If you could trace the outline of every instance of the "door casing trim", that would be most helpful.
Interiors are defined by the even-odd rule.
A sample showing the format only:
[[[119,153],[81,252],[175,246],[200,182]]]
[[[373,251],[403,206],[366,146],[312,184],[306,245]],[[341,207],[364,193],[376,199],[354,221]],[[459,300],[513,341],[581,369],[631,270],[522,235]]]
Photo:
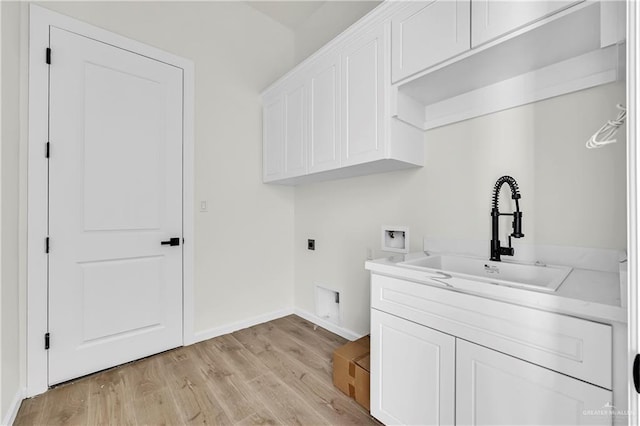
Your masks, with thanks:
[[[47,162],[45,156],[45,145],[48,135],[48,66],[45,61],[45,52],[49,44],[49,27],[53,26],[175,66],[183,70],[183,237],[185,242],[183,246],[183,346],[195,343],[194,322],[194,124],[194,63],[189,60],[116,34],[36,5],[30,5],[29,40],[29,92],[28,99],[29,133],[28,137],[27,230],[27,285],[26,388],[26,396],[30,397],[45,392],[48,388],[47,352],[44,348],[44,335],[48,329],[47,258],[44,247],[47,230]],[[55,64],[55,52],[53,52],[53,64]],[[55,345],[55,335],[51,342]]]

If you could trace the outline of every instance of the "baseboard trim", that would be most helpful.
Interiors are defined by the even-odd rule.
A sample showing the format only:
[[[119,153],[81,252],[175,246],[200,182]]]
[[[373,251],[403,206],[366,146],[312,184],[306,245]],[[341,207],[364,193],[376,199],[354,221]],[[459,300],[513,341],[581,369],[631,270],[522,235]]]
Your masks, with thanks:
[[[356,340],[365,335],[363,334],[354,332],[354,331],[338,326],[321,318],[316,315],[304,310],[297,308],[295,308],[293,313],[315,324],[351,341]]]
[[[320,317],[305,310],[298,308],[286,308],[225,325],[194,333],[193,338],[188,344],[193,344],[257,325],[290,315],[295,314],[315,324],[351,341],[356,340],[364,335],[342,327],[327,321]]]
[[[294,308],[286,308],[280,310],[274,311],[261,315],[253,317],[240,321],[194,333],[193,340],[191,343],[196,343],[247,328],[283,317],[294,313]]]
[[[2,420],[2,426],[9,426],[13,424],[15,420],[20,407],[23,400],[26,394],[26,389],[19,389],[13,399],[5,416]]]

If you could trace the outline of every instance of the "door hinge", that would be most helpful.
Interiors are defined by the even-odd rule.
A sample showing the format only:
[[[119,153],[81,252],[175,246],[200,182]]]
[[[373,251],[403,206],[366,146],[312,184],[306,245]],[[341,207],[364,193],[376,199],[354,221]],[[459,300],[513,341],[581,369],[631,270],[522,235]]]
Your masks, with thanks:
[[[45,350],[49,350],[50,348],[50,334],[48,331],[44,336],[44,340]]]
[[[50,65],[51,63],[51,48],[46,47],[46,63]]]
[[[47,237],[45,239],[45,253],[48,254],[49,254],[50,248],[50,239],[51,238]]]
[[[45,158],[50,158],[50,142],[47,142],[45,148]]]

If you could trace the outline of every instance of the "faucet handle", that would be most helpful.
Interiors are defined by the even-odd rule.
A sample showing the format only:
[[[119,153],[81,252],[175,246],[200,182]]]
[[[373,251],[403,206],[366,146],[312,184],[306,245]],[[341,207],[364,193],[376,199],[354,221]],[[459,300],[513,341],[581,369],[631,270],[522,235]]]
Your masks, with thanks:
[[[513,233],[512,231],[511,237],[517,238],[521,238],[525,236],[522,232],[522,213],[518,211],[517,211],[513,213],[514,218],[512,223],[513,229]]]

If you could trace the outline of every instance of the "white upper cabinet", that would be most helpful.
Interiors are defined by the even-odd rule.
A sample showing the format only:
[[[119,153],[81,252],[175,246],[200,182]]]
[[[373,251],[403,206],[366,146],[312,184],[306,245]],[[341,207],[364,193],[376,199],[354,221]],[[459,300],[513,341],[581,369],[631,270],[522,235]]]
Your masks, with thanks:
[[[449,39],[438,39],[441,48],[450,53],[450,57],[443,56],[438,63],[418,62],[416,58],[427,57],[434,47],[428,38],[411,45],[405,40],[408,36],[395,34],[399,31],[396,21],[405,21],[410,15],[410,10],[418,10],[420,4],[408,6],[394,14],[393,60],[394,78],[399,82],[393,86],[396,101],[392,106],[393,116],[404,122],[425,130],[457,122],[615,81],[623,78],[624,34],[625,2],[616,0],[592,1],[532,0],[471,0],[470,11],[471,48],[454,56],[455,49],[446,48],[454,30],[461,30],[448,20]],[[443,9],[453,16],[453,2],[444,2]],[[423,15],[440,2],[434,2],[423,8]],[[429,27],[416,25],[416,31],[429,32]],[[409,60],[413,60],[411,67],[407,65]]]
[[[390,46],[392,13],[406,6],[406,3],[386,3],[343,33],[263,92],[264,119],[263,152],[263,181],[291,185],[417,167],[424,165],[424,139],[422,131],[391,117],[391,59]]]
[[[409,6],[394,15],[392,19],[392,73],[393,83],[420,71],[453,57],[470,49],[470,33],[471,29],[470,12],[470,0],[433,0],[431,1],[410,2]]]
[[[266,182],[281,179],[284,175],[284,101],[282,95],[272,99],[266,99],[263,108],[263,181]]]
[[[472,47],[476,47],[484,43],[499,37],[533,22],[544,18],[583,0],[576,1],[572,0],[567,1],[555,0],[526,0],[522,1],[504,0],[472,0],[471,8]]]
[[[338,54],[332,54],[312,68],[308,87],[310,108],[309,115],[309,172],[311,173],[334,169],[340,166],[340,134],[339,130],[340,116],[340,87],[339,83],[340,71],[340,59]]]
[[[615,81],[623,77],[625,2],[621,0],[584,1],[570,0],[433,0],[429,1],[386,1],[263,92],[263,181],[294,184],[423,166],[425,161],[422,131]]]
[[[288,177],[306,173],[306,124],[307,108],[304,84],[300,83],[294,85],[288,90],[284,94],[285,121],[284,126],[285,130],[284,141],[285,166],[284,177]]]
[[[385,41],[384,34],[385,25],[377,27],[374,31],[369,32],[357,38],[344,49],[342,55],[343,108],[342,117],[342,165],[352,165],[381,158],[384,140],[385,75],[383,50]]]

